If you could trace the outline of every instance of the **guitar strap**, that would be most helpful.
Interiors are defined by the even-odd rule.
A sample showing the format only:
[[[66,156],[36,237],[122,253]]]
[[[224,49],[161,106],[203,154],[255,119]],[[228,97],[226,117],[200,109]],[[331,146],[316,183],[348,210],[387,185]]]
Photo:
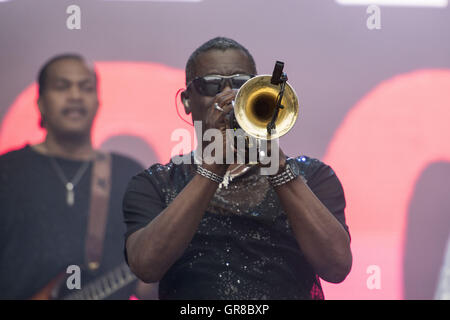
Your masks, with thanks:
[[[100,266],[101,261],[106,228],[111,187],[111,173],[112,165],[111,154],[99,151],[97,150],[93,166],[91,181],[91,194],[88,221],[88,225],[85,244],[85,261],[89,270],[93,271],[97,270]]]

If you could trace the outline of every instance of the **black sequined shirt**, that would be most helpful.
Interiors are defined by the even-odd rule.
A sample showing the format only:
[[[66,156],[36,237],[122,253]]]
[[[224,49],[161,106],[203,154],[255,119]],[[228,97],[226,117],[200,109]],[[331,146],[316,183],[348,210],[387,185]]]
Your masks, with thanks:
[[[196,233],[183,255],[172,265],[159,284],[159,299],[259,299],[324,299],[319,278],[305,258],[295,239],[288,222],[286,214],[281,207],[278,197],[265,176],[259,175],[256,168],[234,179],[227,188],[218,188],[203,217]],[[128,186],[123,203],[124,217],[127,227],[126,238],[132,233],[145,226],[169,205],[195,175],[196,164],[176,164],[171,161],[166,165],[156,164],[132,178]],[[308,186],[343,226],[349,232],[344,220],[345,198],[341,184],[331,167],[316,159],[302,156],[287,159],[292,168],[306,178]]]

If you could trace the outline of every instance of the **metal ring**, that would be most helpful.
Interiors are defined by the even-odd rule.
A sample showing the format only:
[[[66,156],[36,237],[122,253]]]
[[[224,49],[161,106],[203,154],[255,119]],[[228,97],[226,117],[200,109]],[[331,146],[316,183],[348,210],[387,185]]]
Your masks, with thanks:
[[[215,104],[214,102],[214,107],[215,109],[220,111],[223,112],[224,112],[224,109],[219,106],[217,102]]]

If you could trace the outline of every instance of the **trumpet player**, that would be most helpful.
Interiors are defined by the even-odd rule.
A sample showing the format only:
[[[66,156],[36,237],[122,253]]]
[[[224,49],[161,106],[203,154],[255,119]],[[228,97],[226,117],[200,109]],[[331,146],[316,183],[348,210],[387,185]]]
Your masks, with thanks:
[[[222,161],[211,163],[202,162],[155,164],[133,177],[129,183],[123,201],[124,218],[127,228],[125,239],[125,254],[131,270],[145,283],[159,282],[159,299],[324,299],[320,279],[334,283],[342,282],[350,271],[352,263],[349,231],[345,221],[345,197],[341,183],[332,169],[321,161],[304,155],[288,158],[281,149],[271,147],[270,154],[277,152],[277,169],[272,175],[260,175],[260,166]],[[226,131],[229,127],[227,117],[233,109],[237,90],[257,74],[254,59],[246,48],[232,39],[218,37],[208,41],[193,52],[186,64],[186,90],[181,94],[186,114],[192,114],[192,120],[202,122],[202,130],[217,129],[223,133],[223,155],[226,155]]]

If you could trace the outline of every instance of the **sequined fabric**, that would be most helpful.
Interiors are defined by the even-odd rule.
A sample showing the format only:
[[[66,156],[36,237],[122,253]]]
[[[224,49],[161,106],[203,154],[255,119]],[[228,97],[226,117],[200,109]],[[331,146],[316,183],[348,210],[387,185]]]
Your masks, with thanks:
[[[184,254],[169,270],[160,282],[160,299],[324,299],[319,279],[305,259],[294,237],[285,213],[281,207],[277,195],[269,183],[266,176],[259,175],[258,169],[254,168],[234,179],[227,188],[218,188],[208,207],[195,235]],[[165,206],[169,205],[195,174],[195,164],[176,165],[172,162],[166,165],[155,164],[145,172],[149,183],[153,184]],[[320,185],[316,180],[322,177],[335,177],[334,172],[318,160],[306,156],[288,160],[294,170],[305,177],[309,183]],[[345,203],[342,190],[342,216],[336,216],[344,225],[343,210]],[[324,180],[328,183],[338,183],[335,188],[342,189],[336,178]],[[329,208],[332,213],[338,208]],[[320,200],[321,195],[316,193]]]

